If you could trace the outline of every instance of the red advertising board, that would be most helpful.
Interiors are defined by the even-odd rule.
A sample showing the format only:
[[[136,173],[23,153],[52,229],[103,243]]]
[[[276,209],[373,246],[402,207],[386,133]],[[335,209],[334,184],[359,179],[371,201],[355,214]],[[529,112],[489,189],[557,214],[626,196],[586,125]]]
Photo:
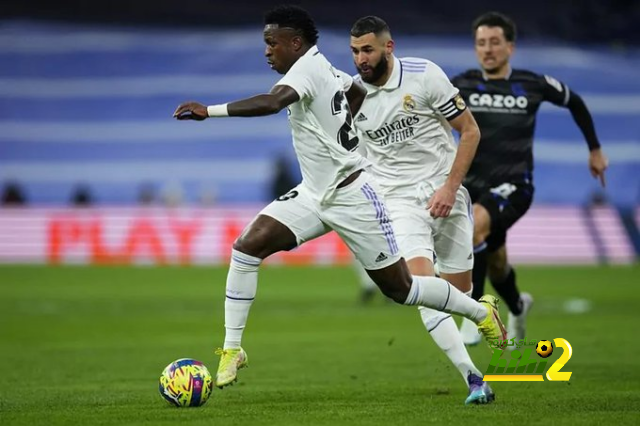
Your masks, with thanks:
[[[233,242],[260,208],[243,207],[239,208],[128,208],[44,209],[40,208],[0,209],[0,263],[163,264],[224,264],[228,259]],[[511,259],[516,263],[596,263],[601,255],[582,211],[573,207],[534,207],[509,233],[508,248]],[[352,257],[345,244],[332,232],[290,252],[278,254],[269,259],[267,263],[296,264],[345,264],[351,262]],[[599,231],[601,243],[608,260],[617,263],[633,262],[633,249],[613,209],[600,209],[593,212],[592,223]]]

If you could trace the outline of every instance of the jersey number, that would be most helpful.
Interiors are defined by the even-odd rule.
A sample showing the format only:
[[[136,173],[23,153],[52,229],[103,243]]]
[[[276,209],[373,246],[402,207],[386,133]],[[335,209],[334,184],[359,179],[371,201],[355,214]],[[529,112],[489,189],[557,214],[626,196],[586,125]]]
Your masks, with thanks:
[[[347,100],[343,91],[341,90],[334,95],[332,102],[332,114],[337,115],[346,110],[346,116],[345,121],[339,130],[337,136],[337,140],[343,147],[349,151],[353,151],[357,148],[359,140],[357,136],[351,137],[353,119]]]
[[[288,201],[288,200],[296,198],[299,194],[298,191],[294,190],[292,190],[287,193],[277,198],[276,201]]]

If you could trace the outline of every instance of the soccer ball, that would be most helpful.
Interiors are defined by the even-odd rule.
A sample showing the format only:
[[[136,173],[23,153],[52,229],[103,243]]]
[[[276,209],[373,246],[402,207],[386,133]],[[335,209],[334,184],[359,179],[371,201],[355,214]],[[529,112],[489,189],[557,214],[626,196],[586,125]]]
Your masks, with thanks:
[[[546,340],[542,340],[537,343],[536,347],[536,351],[539,356],[543,358],[547,358],[551,355],[553,351],[553,347],[550,341]]]
[[[193,407],[200,406],[206,403],[211,394],[213,386],[213,382],[211,374],[203,363],[194,359],[184,358],[175,361],[168,365],[161,374],[159,384],[159,391],[163,398],[169,403],[178,407]]]

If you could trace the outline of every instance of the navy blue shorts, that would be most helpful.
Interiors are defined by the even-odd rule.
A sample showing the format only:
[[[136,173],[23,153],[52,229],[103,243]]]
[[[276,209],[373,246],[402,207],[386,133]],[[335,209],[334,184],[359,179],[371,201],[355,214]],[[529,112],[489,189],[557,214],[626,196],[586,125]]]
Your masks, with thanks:
[[[489,189],[479,190],[468,188],[473,203],[481,204],[488,212],[491,219],[491,232],[486,241],[488,251],[493,252],[497,250],[505,244],[506,240],[507,232],[528,210],[532,204],[534,191],[533,185],[526,183],[508,183],[508,182]]]

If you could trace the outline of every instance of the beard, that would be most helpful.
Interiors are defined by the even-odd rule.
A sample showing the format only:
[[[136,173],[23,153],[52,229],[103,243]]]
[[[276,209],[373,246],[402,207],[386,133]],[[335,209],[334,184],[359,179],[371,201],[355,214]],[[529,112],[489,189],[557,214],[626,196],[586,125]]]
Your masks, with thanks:
[[[356,67],[363,81],[370,84],[374,83],[380,79],[384,75],[387,70],[388,65],[388,61],[385,56],[381,56],[379,63],[374,67],[369,67],[371,70],[371,74],[366,76],[362,74],[361,68],[356,65]]]
[[[508,62],[509,61],[505,60],[499,63],[496,61],[494,65],[490,67],[486,67],[484,66],[482,67],[484,72],[489,75],[499,74],[508,63]]]
[[[501,68],[499,67],[493,66],[495,67],[488,68],[484,67],[483,70],[486,74],[491,75],[498,74]]]

